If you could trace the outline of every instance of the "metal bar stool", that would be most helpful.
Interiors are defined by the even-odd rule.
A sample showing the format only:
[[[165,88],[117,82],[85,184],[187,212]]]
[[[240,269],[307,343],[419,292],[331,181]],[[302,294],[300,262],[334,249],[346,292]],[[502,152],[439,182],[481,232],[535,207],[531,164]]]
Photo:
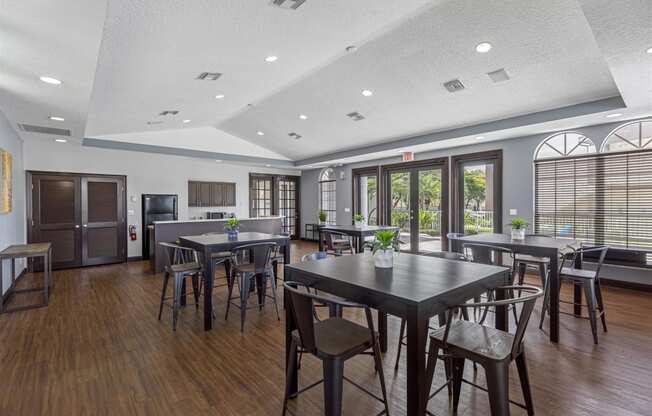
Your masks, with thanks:
[[[352,237],[346,234],[334,231],[326,230],[323,231],[325,242],[325,251],[337,255],[342,255],[344,251],[348,251],[352,254],[355,254],[354,246],[352,241]]]

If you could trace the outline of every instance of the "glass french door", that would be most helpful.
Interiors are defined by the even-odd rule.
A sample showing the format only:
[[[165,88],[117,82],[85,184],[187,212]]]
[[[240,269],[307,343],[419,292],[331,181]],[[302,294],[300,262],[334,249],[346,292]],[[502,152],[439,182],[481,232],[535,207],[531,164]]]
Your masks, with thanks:
[[[447,209],[448,198],[447,187],[447,165],[427,165],[423,166],[392,169],[387,171],[386,176],[387,197],[386,201],[387,223],[393,226],[400,227],[400,238],[403,243],[401,250],[415,254],[441,251],[445,247],[448,218]]]
[[[293,238],[297,238],[298,208],[298,200],[297,196],[298,190],[298,184],[295,178],[278,177],[278,214],[283,217],[282,220],[282,233],[289,235]]]

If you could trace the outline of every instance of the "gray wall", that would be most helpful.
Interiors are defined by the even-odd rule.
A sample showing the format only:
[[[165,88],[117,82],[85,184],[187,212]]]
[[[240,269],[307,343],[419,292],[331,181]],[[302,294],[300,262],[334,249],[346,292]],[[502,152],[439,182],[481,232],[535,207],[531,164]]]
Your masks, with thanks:
[[[11,153],[13,160],[12,184],[13,204],[12,212],[5,214],[0,214],[0,250],[4,249],[8,246],[14,244],[23,244],[26,240],[26,231],[25,198],[26,193],[25,184],[25,174],[23,166],[23,142],[17,134],[3,113],[0,111],[0,148]],[[2,262],[3,272],[3,292],[6,292],[10,285],[11,281],[10,275],[11,271],[9,260]],[[24,263],[21,259],[17,264],[17,273],[21,272],[24,268]]]

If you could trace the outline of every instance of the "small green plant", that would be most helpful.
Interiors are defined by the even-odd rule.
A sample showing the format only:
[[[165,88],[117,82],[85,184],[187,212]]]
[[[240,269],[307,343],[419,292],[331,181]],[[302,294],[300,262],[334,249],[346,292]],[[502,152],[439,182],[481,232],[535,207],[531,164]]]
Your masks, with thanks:
[[[375,253],[380,250],[384,251],[392,248],[396,251],[399,251],[400,247],[400,243],[398,239],[398,232],[386,230],[377,231],[374,235],[375,239],[372,241],[365,244],[370,247],[375,255]]]
[[[323,223],[326,222],[327,218],[327,214],[325,210],[320,210],[318,213],[318,215],[319,221]]]
[[[518,230],[527,228],[529,225],[525,219],[521,217],[515,217],[510,221],[510,225],[512,229]]]
[[[365,218],[362,214],[359,213],[354,215],[354,221],[357,222],[364,222]]]
[[[226,222],[225,227],[224,227],[226,231],[230,231],[233,232],[238,230],[240,222],[237,218],[229,218]]]

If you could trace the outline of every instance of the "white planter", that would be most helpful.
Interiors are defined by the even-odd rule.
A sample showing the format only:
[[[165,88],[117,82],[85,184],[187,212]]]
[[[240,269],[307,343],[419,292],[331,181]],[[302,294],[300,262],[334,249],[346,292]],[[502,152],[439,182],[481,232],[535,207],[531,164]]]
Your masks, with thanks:
[[[520,228],[522,229],[512,229],[511,232],[511,238],[514,240],[524,240],[525,238],[525,228]]]
[[[392,268],[393,266],[394,252],[393,248],[385,250],[378,250],[374,255],[374,263],[375,267],[382,268]]]
[[[358,227],[363,227],[365,224],[365,222],[363,221],[355,221],[355,226]]]

